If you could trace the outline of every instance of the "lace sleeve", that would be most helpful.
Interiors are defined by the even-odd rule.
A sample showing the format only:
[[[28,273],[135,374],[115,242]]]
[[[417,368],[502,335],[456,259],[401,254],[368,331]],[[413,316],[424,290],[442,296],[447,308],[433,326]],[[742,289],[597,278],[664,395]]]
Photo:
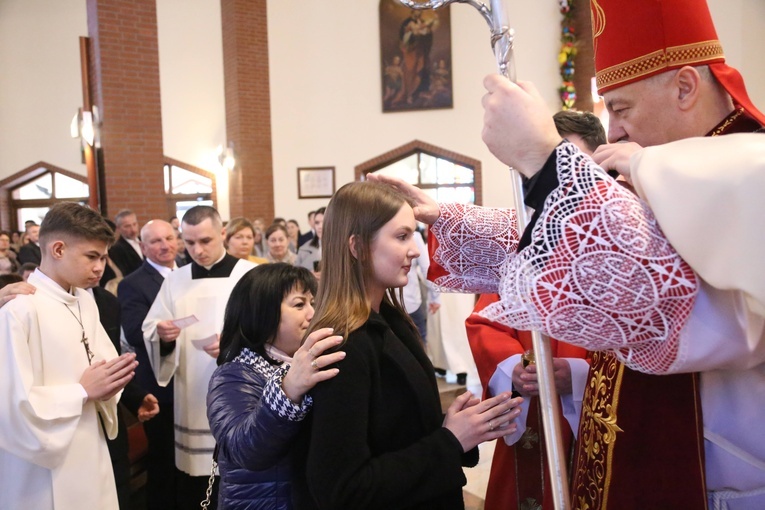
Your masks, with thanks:
[[[518,245],[519,235],[516,214],[513,209],[497,209],[455,203],[440,205],[440,217],[430,228],[430,233],[434,241],[429,243],[432,255],[431,265],[428,276],[439,290],[455,292],[476,293],[496,293],[502,269],[514,256]]]
[[[559,186],[546,198],[543,212],[532,233],[531,245],[525,248],[504,267],[499,290],[502,300],[481,312],[487,318],[520,330],[538,330],[556,339],[591,350],[613,350],[618,358],[631,368],[648,373],[668,372],[674,363],[686,358],[679,337],[693,307],[697,290],[696,276],[669,244],[647,205],[615,182],[572,144],[563,144],[556,149]]]

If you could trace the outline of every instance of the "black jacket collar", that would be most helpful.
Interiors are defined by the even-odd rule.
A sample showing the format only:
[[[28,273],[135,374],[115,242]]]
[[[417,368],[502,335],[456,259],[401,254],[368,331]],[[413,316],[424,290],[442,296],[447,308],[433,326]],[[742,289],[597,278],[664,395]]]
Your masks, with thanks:
[[[440,407],[440,398],[432,364],[426,354],[416,331],[408,321],[393,307],[383,302],[380,308],[380,314],[372,310],[367,324],[371,328],[383,330],[383,339],[382,352],[394,365],[400,369],[402,378],[407,381],[419,403],[420,417],[427,430],[439,426],[442,414]],[[434,422],[434,418],[440,421]]]
[[[193,261],[191,263],[192,280],[207,278],[226,278],[230,276],[239,259],[236,258],[227,253],[222,260],[214,265],[208,270],[202,266]]]

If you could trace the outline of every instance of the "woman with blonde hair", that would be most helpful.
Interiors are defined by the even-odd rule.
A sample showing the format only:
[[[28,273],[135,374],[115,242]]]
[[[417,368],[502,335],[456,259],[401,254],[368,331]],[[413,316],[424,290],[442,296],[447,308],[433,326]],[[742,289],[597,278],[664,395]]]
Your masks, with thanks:
[[[267,259],[252,255],[255,242],[255,229],[250,221],[242,217],[232,219],[227,223],[225,228],[226,232],[224,244],[227,252],[231,255],[240,259],[245,259],[257,263],[267,263]]]
[[[345,338],[346,359],[340,364],[337,376],[313,388],[314,410],[306,469],[307,488],[320,508],[409,509],[463,509],[462,487],[466,482],[462,467],[476,465],[478,458],[477,444],[514,432],[519,402],[507,392],[481,402],[468,392],[458,397],[443,417],[434,370],[423,349],[416,329],[401,305],[401,288],[406,284],[413,259],[421,255],[413,238],[416,226],[413,210],[403,195],[384,184],[367,182],[347,184],[336,192],[326,211],[323,236],[322,277],[318,288],[317,310],[308,332],[329,327]]]

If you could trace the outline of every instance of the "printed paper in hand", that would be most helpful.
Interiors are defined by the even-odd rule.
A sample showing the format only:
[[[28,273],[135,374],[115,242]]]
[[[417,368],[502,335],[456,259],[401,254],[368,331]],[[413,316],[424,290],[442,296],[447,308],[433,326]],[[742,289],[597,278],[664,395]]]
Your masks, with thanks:
[[[209,337],[201,339],[194,339],[190,341],[197,349],[202,350],[218,341],[218,334],[214,334]]]
[[[199,322],[195,315],[191,315],[186,317],[178,319],[172,321],[173,324],[180,329],[183,329],[196,323]]]

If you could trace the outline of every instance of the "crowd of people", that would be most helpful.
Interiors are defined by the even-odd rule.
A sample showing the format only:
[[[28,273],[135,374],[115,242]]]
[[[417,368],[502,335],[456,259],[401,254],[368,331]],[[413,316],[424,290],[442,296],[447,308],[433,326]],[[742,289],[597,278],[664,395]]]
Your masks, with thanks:
[[[498,440],[484,508],[553,508],[537,399],[541,384],[556,385],[571,452],[571,500],[573,508],[663,508],[752,510],[765,507],[765,436],[759,424],[765,417],[765,278],[758,254],[764,245],[759,194],[765,187],[765,116],[750,103],[740,75],[726,65],[705,2],[692,0],[626,6],[616,0],[592,1],[597,79],[611,117],[607,141],[594,115],[568,112],[552,115],[532,84],[487,76],[483,138],[493,155],[525,176],[525,205],[534,210],[527,229],[520,231],[515,210],[437,203],[425,192],[399,179],[379,175],[340,187],[327,206],[309,214],[310,232],[301,234],[297,221],[232,219],[225,225],[215,208],[197,205],[169,222],[154,218],[141,226],[133,211],[119,211],[113,225],[88,207],[68,202],[53,206],[39,225],[26,226],[26,244],[0,232],[0,268],[13,274],[22,262],[36,264],[27,280],[0,287],[1,340],[0,465],[14,475],[0,478],[3,508],[125,508],[129,490],[124,426],[117,405],[124,405],[142,422],[148,441],[147,508],[198,508],[201,501],[219,509],[463,509],[464,467],[476,465],[480,443]],[[484,392],[482,398],[464,392],[443,412],[419,322],[405,302],[411,271],[421,257],[429,260],[424,269],[437,288],[482,294],[466,326]],[[527,331],[538,330],[552,338],[553,380],[539,380]],[[647,55],[671,54],[679,48],[702,48],[693,58],[642,59]],[[636,13],[661,21],[651,30],[631,23]],[[725,216],[710,212],[710,200],[722,196],[728,200]],[[430,225],[427,248],[418,237],[417,221]],[[709,226],[720,227],[719,242],[709,242]]]

